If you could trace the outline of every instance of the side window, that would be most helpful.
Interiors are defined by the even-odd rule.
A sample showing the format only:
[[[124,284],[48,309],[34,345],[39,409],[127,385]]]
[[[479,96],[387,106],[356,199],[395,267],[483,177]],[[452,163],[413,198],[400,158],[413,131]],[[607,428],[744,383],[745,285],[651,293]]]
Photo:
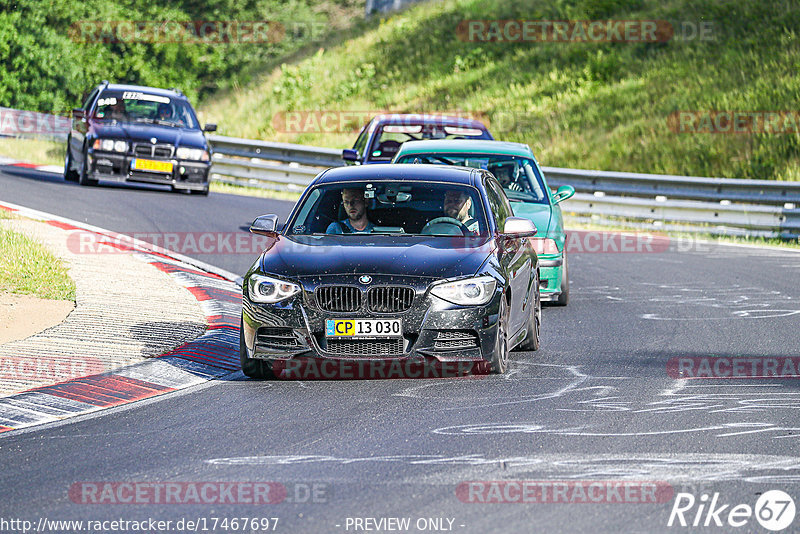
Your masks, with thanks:
[[[502,188],[496,180],[492,178],[486,178],[485,181],[487,196],[495,221],[496,228],[501,232],[505,221],[508,217],[513,216],[513,211],[510,204],[505,196],[502,192]]]

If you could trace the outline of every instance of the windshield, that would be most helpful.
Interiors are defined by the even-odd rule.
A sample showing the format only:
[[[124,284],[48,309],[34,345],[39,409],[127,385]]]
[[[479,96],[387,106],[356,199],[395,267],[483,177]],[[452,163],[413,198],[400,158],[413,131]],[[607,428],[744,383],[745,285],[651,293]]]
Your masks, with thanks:
[[[396,163],[415,163],[464,166],[488,170],[496,177],[502,186],[510,201],[549,204],[549,198],[540,175],[534,161],[528,158],[513,156],[501,155],[461,154],[408,154],[398,158]]]
[[[394,182],[352,182],[320,185],[312,190],[295,211],[296,217],[287,224],[286,235],[342,235],[351,236],[365,233],[404,236],[424,235],[429,236],[474,236],[488,234],[488,227],[480,194],[475,188],[461,184],[398,181]]]
[[[173,127],[199,129],[198,123],[189,103],[182,99],[177,99],[135,91],[104,91],[100,96],[95,107],[94,115],[97,119],[120,122],[157,124]]]
[[[415,140],[438,139],[491,139],[488,133],[482,129],[455,125],[431,124],[386,124],[379,128],[368,159],[370,161],[390,161],[397,153],[403,142]]]

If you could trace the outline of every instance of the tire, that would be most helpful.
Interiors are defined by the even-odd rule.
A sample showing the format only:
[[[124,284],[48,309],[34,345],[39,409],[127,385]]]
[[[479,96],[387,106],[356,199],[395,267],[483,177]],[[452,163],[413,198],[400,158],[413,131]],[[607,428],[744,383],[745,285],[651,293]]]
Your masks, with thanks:
[[[209,194],[209,185],[205,185],[207,186],[204,189],[200,190],[194,190],[193,189],[192,194],[203,196],[208,196]]]
[[[538,286],[538,278],[537,276],[536,285],[536,302],[533,310],[529,317],[528,332],[526,337],[518,346],[516,350],[527,351],[538,351],[540,344],[541,305],[541,301]]]
[[[505,294],[501,299],[498,315],[497,334],[497,343],[490,362],[491,372],[495,374],[505,374],[508,363],[508,356],[509,352],[508,347],[507,321],[508,309]]]
[[[70,146],[70,142],[68,139],[67,144],[64,167],[64,171],[63,176],[65,181],[70,182],[78,182],[78,172],[72,169],[72,158]]]
[[[567,257],[564,253],[564,257],[562,273],[561,293],[558,298],[554,303],[555,306],[567,306],[569,299],[569,285],[568,268]]]
[[[257,379],[270,379],[275,378],[270,362],[263,360],[248,358],[243,335],[243,323],[240,321],[240,341],[239,352],[242,371],[247,377]]]
[[[83,161],[80,172],[78,177],[78,181],[81,186],[95,186],[98,184],[98,180],[88,178],[88,159],[87,152],[88,151],[84,150],[83,155]]]

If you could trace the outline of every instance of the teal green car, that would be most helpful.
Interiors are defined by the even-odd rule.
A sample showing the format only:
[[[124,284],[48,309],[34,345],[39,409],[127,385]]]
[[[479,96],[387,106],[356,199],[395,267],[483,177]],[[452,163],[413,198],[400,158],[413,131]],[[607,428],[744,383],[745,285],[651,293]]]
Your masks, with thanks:
[[[421,141],[409,141],[402,144],[392,163],[415,163],[453,165],[485,169],[491,172],[503,186],[507,197],[511,201],[515,216],[527,218],[534,222],[539,231],[534,239],[539,258],[541,299],[562,306],[567,305],[569,297],[569,282],[567,257],[565,247],[565,233],[562,214],[559,203],[573,196],[576,191],[570,186],[563,186],[553,193],[547,185],[546,179],[531,149],[525,144],[485,140],[425,140]]]

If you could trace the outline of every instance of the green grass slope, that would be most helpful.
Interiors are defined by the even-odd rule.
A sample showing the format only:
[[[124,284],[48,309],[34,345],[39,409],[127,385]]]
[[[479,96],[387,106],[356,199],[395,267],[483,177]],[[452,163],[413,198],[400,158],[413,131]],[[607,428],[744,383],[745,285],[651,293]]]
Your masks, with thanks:
[[[389,110],[406,112],[464,110],[486,114],[496,138],[529,143],[544,165],[624,171],[789,180],[800,180],[800,133],[676,134],[669,127],[669,115],[680,110],[798,111],[800,99],[800,4],[796,1],[700,0],[448,0],[424,3],[384,20],[356,24],[349,40],[333,44],[265,74],[252,84],[206,99],[202,107],[209,119],[219,121],[222,134],[339,147],[350,146],[356,136],[351,132],[282,133],[274,116],[288,110]],[[665,43],[476,43],[459,40],[456,27],[466,19],[590,20],[623,19],[667,20],[680,30],[681,24],[711,23],[713,40],[683,39],[679,35]]]

